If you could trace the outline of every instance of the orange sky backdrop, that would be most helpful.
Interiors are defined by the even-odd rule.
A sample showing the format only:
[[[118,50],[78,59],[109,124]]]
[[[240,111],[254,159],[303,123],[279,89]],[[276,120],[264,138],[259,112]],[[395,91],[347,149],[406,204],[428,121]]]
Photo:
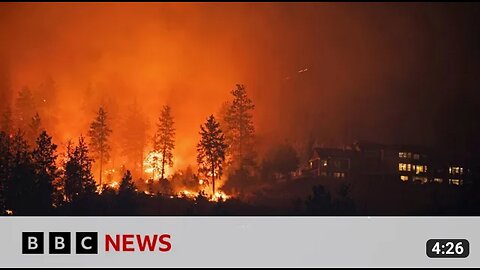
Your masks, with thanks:
[[[455,15],[456,9],[448,6],[423,4],[350,4],[305,3],[291,4],[269,3],[56,3],[1,3],[0,8],[0,74],[2,98],[12,101],[20,88],[27,85],[33,90],[49,76],[56,81],[59,98],[58,109],[59,123],[50,129],[58,143],[85,133],[99,105],[103,103],[110,115],[114,132],[125,108],[137,100],[153,126],[163,104],[171,104],[177,126],[177,147],[175,152],[179,167],[195,163],[195,146],[198,140],[199,125],[211,114],[217,113],[222,103],[230,98],[229,91],[238,83],[245,84],[248,92],[256,105],[255,122],[260,142],[279,140],[304,141],[311,135],[323,142],[338,143],[357,138],[420,143],[431,142],[436,133],[433,117],[443,105],[434,98],[428,108],[420,107],[432,98],[422,90],[451,95],[451,90],[459,81],[472,79],[474,61],[464,64],[471,50],[462,46],[470,36],[467,28],[454,27],[448,19]],[[468,25],[472,17],[463,13],[458,23]],[[415,137],[410,130],[423,128]],[[451,72],[462,67],[468,72]],[[419,108],[416,112],[406,108]]]

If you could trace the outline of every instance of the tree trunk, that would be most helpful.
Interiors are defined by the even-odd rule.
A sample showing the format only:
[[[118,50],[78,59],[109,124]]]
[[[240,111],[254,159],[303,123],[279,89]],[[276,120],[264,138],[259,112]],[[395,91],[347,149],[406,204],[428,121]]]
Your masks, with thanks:
[[[213,190],[212,197],[215,196],[215,175],[214,173],[215,169],[214,162],[212,162],[212,184]]]
[[[99,177],[100,187],[102,187],[102,173],[103,157],[103,152],[101,153],[100,162],[100,175]]]
[[[164,148],[164,151],[162,153],[162,160],[161,175],[161,180],[163,180],[165,171],[165,154],[166,150]]]

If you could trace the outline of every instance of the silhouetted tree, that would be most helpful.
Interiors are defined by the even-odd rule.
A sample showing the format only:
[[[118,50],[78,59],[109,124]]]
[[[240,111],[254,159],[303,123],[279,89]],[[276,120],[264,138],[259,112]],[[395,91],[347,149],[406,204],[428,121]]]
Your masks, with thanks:
[[[0,131],[0,214],[4,213],[6,205],[7,190],[8,191],[7,186],[10,182],[11,174],[13,163],[13,158],[11,149],[12,141],[9,135],[3,131]]]
[[[36,183],[38,190],[39,199],[38,203],[41,210],[47,210],[51,208],[54,189],[53,183],[59,175],[59,172],[56,166],[56,161],[57,157],[56,152],[57,146],[52,141],[52,137],[49,136],[46,131],[42,131],[42,132],[37,139],[36,146],[33,151],[32,155],[35,172]]]
[[[227,149],[227,145],[225,141],[224,135],[213,115],[211,115],[205,124],[200,126],[201,130],[200,132],[201,138],[197,146],[197,162],[199,166],[199,171],[205,175],[211,177],[213,194],[215,194],[215,179],[220,178],[223,172],[223,164],[225,160],[225,153]]]
[[[185,188],[191,190],[197,190],[199,186],[199,180],[197,176],[195,174],[193,170],[192,166],[188,165],[185,170],[177,171],[172,175],[171,181],[173,186],[177,187],[177,189],[183,189]]]
[[[11,176],[8,180],[6,187],[6,203],[7,209],[11,209],[17,214],[21,215],[28,214],[32,214],[38,205],[36,200],[38,191],[34,181],[35,179],[35,175],[34,166],[32,162],[32,157],[27,143],[22,133],[19,129],[12,140],[11,153],[13,159],[11,170]]]
[[[164,179],[165,171],[166,166],[173,167],[173,152],[175,145],[174,136],[175,138],[175,131],[173,118],[171,114],[171,108],[168,106],[163,106],[157,127],[157,131],[155,135],[154,144],[154,150],[161,153],[160,170],[160,179]]]
[[[28,132],[27,134],[28,142],[30,146],[34,146],[34,145],[36,142],[37,137],[40,135],[41,127],[41,119],[39,114],[37,112],[31,119],[31,120],[28,126]]]
[[[309,196],[305,202],[308,214],[321,215],[327,215],[331,213],[332,207],[332,203],[330,193],[321,185],[312,187],[313,194]]]
[[[169,180],[164,178],[160,178],[162,179],[159,179],[159,184],[160,188],[159,189],[160,193],[170,195],[173,193],[173,189],[171,184]]]
[[[112,131],[107,124],[107,114],[103,108],[104,107],[100,107],[97,114],[95,120],[91,123],[89,132],[90,140],[90,147],[92,151],[96,156],[99,160],[100,169],[99,182],[100,186],[102,185],[103,163],[109,159],[110,147],[108,143],[108,138]]]
[[[136,188],[133,181],[132,176],[129,170],[128,169],[124,175],[123,175],[119,188],[119,195],[123,195],[124,194],[126,195],[131,194],[135,192]]]
[[[262,162],[262,176],[268,179],[275,178],[276,175],[280,175],[284,177],[289,177],[289,173],[297,169],[299,165],[299,158],[295,149],[291,145],[287,143],[283,143],[275,146],[269,151],[265,157]]]
[[[338,188],[337,192],[339,196],[339,198],[335,203],[335,214],[338,215],[352,215],[355,211],[355,204],[352,198],[350,198],[351,189],[350,185],[346,183],[342,183]]]
[[[9,135],[13,133],[13,127],[12,112],[10,106],[6,106],[2,114],[0,122],[0,131],[2,131],[6,133],[6,135]]]
[[[17,125],[19,129],[26,130],[30,121],[35,114],[36,108],[34,98],[32,93],[28,87],[23,87],[20,91],[16,100],[16,120],[18,121]]]
[[[123,121],[121,132],[121,139],[120,143],[122,156],[123,155],[127,157],[131,165],[134,169],[132,171],[133,174],[139,173],[139,177],[143,171],[144,149],[147,143],[147,130],[148,126],[147,119],[135,102],[132,106],[130,106]]]
[[[91,170],[92,164],[92,159],[88,155],[88,148],[84,140],[83,136],[80,136],[78,144],[74,149],[70,141],[67,147],[67,160],[64,165],[64,172],[65,194],[67,201],[72,201],[83,195],[91,195],[95,193],[96,187]]]
[[[229,146],[228,154],[230,163],[234,166],[234,170],[250,170],[254,165],[255,152],[254,151],[254,141],[255,131],[252,118],[253,118],[252,112],[255,107],[251,99],[247,95],[244,85],[237,84],[235,89],[230,92],[233,96],[233,100],[227,110],[224,117],[226,141]]]

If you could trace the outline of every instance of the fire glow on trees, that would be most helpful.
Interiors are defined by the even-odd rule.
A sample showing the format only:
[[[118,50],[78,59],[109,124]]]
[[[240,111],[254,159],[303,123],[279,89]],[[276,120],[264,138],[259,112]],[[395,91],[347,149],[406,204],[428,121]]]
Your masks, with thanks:
[[[203,193],[203,195],[207,196],[208,200],[214,202],[224,201],[231,198],[232,197],[226,194],[222,191],[217,191],[212,195],[208,195],[207,193]],[[202,192],[195,192],[188,190],[181,190],[181,191],[177,193],[177,197],[182,198],[196,199],[200,194]]]
[[[160,173],[162,162],[162,155],[160,152],[156,151],[152,151],[147,154],[143,164],[144,166],[144,172],[148,174],[151,174],[151,179],[154,180],[159,180],[160,178]],[[167,177],[170,173],[169,168],[165,166],[165,173],[164,177]]]

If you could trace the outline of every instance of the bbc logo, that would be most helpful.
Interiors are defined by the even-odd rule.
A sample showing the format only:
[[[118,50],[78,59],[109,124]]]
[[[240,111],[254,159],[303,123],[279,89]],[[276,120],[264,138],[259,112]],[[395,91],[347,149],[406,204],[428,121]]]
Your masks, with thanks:
[[[72,243],[71,232],[48,232],[48,254],[72,254],[71,249]],[[75,232],[75,254],[98,254],[98,232]],[[22,232],[22,254],[45,254],[44,247],[45,244],[43,232]]]

